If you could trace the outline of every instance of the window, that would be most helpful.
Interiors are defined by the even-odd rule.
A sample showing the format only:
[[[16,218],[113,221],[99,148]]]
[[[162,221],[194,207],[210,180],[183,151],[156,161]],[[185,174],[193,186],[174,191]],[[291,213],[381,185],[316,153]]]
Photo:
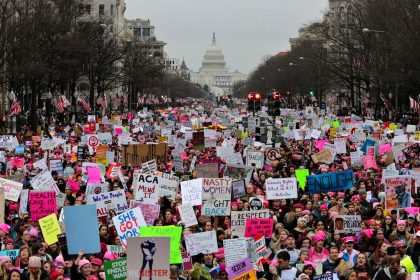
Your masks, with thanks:
[[[79,11],[80,15],[90,15],[91,13],[91,6],[90,4],[86,4],[86,5],[81,4],[80,6],[79,4]]]
[[[150,28],[143,28],[143,37],[149,37],[150,35]]]
[[[114,5],[111,5],[110,8],[110,15],[113,16],[114,14]]]
[[[99,4],[99,15],[105,15],[105,5],[103,4]]]

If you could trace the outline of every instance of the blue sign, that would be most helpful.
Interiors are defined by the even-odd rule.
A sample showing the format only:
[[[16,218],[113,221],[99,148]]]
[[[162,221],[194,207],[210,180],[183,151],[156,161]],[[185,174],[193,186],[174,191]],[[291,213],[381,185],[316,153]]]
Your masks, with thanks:
[[[376,145],[376,141],[370,139],[366,139],[366,140],[361,148],[361,151],[365,154],[367,154],[367,148],[370,146],[374,146]]]
[[[15,260],[18,257],[19,253],[19,249],[14,249],[16,250],[8,250],[0,251],[0,256],[6,256],[10,257],[11,260]]]
[[[16,146],[15,149],[16,154],[20,154],[24,153],[25,147],[26,146]]]
[[[64,207],[64,219],[67,239],[68,253],[71,254],[77,255],[80,250],[84,250],[86,254],[93,253],[100,253],[100,241],[98,231],[99,224],[98,223],[96,205],[80,205],[78,206],[68,206]]]
[[[348,170],[343,171],[327,173],[323,174],[313,175],[307,176],[307,186],[306,191],[308,194],[317,193],[322,193],[348,190],[353,187],[354,177],[353,170]]]

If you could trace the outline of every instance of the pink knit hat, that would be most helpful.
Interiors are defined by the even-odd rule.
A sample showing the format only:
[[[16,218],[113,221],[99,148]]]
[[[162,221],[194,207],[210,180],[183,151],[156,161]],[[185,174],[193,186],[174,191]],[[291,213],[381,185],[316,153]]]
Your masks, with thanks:
[[[80,270],[84,267],[83,266],[87,265],[91,265],[91,264],[87,259],[83,259],[79,261],[78,265],[78,269]]]
[[[106,252],[105,252],[104,256],[104,260],[115,260],[116,258],[116,257],[112,252],[108,251]]]
[[[6,233],[7,234],[9,234],[10,230],[10,226],[4,223],[1,223],[0,226],[0,230]]]

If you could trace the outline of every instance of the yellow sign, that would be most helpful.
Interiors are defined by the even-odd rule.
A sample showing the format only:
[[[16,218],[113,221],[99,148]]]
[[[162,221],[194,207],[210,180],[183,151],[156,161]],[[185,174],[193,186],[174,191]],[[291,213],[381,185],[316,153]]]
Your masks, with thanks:
[[[389,129],[394,131],[395,130],[397,129],[397,124],[392,123],[389,125]]]
[[[331,129],[330,127],[330,138],[336,138],[337,131],[336,127],[332,127]]]
[[[55,213],[53,213],[39,220],[39,223],[44,239],[48,245],[58,242],[57,234],[58,235],[62,233]]]
[[[420,131],[416,131],[414,135],[414,140],[416,141],[420,141]]]

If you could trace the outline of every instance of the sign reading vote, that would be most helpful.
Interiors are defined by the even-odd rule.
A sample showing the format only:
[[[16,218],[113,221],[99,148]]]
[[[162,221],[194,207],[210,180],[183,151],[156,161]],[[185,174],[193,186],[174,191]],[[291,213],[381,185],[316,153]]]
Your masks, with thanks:
[[[338,172],[334,172],[322,174],[307,176],[307,193],[311,194],[314,193],[323,193],[331,191],[336,191],[345,190],[349,189],[353,187],[354,177],[353,170],[349,169],[347,170]]]

